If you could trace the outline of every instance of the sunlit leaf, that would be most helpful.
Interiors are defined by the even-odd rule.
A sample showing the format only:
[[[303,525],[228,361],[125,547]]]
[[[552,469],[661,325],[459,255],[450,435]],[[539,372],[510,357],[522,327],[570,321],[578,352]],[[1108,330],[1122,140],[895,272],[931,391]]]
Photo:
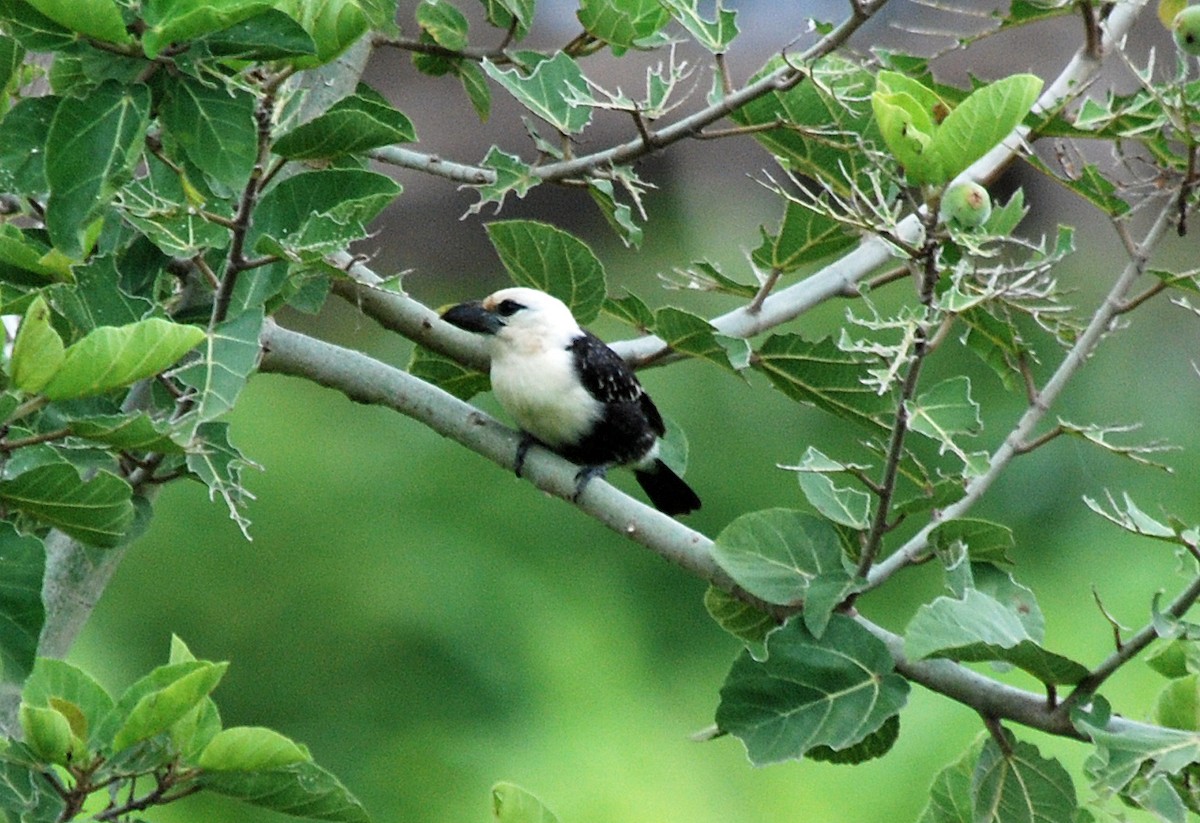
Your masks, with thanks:
[[[588,324],[598,315],[606,294],[604,266],[587,245],[567,232],[545,223],[527,220],[509,220],[489,223],[486,228],[489,237],[507,271],[517,284],[546,291],[564,302],[581,324]]]

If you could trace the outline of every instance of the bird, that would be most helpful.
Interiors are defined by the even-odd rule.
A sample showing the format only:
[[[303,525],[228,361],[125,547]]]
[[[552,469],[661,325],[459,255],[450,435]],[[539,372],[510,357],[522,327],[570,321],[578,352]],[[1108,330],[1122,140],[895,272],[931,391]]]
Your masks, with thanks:
[[[523,434],[514,464],[519,477],[529,448],[537,442],[579,466],[574,497],[577,501],[589,481],[613,466],[628,466],[656,509],[674,517],[700,509],[701,502],[695,491],[658,456],[665,428],[662,416],[626,362],[603,341],[579,325],[568,306],[551,294],[532,288],[514,287],[499,290],[485,298],[454,305],[440,315],[443,320],[457,327],[486,337],[491,358],[490,377],[493,391],[502,408],[514,419]]]

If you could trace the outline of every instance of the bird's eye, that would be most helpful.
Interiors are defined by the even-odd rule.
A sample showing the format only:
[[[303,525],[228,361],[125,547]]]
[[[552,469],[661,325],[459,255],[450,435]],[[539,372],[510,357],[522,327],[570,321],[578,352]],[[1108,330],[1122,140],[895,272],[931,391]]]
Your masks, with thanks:
[[[525,307],[525,306],[511,299],[505,299],[497,306],[497,312],[502,316],[509,317]]]

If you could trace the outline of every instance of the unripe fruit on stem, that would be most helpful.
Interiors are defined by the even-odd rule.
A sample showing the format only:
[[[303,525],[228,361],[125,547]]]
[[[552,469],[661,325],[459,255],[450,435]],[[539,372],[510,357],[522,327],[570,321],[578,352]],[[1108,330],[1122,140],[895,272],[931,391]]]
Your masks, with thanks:
[[[1178,48],[1189,55],[1200,56],[1200,5],[1192,5],[1179,12],[1175,17],[1171,26],[1174,39]]]
[[[974,181],[954,185],[943,194],[940,214],[943,222],[952,223],[961,228],[975,228],[985,223],[991,215],[992,206],[990,196],[984,187]]]

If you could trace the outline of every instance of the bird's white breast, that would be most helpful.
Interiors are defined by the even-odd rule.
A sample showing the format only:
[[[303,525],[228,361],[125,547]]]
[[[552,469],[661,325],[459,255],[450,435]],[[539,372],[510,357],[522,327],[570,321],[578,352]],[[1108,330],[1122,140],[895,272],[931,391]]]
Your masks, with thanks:
[[[519,427],[547,445],[553,447],[576,443],[587,434],[602,413],[601,404],[586,391],[577,378],[573,354],[560,345],[519,349],[501,344],[493,353],[491,375],[493,390],[499,402]]]

